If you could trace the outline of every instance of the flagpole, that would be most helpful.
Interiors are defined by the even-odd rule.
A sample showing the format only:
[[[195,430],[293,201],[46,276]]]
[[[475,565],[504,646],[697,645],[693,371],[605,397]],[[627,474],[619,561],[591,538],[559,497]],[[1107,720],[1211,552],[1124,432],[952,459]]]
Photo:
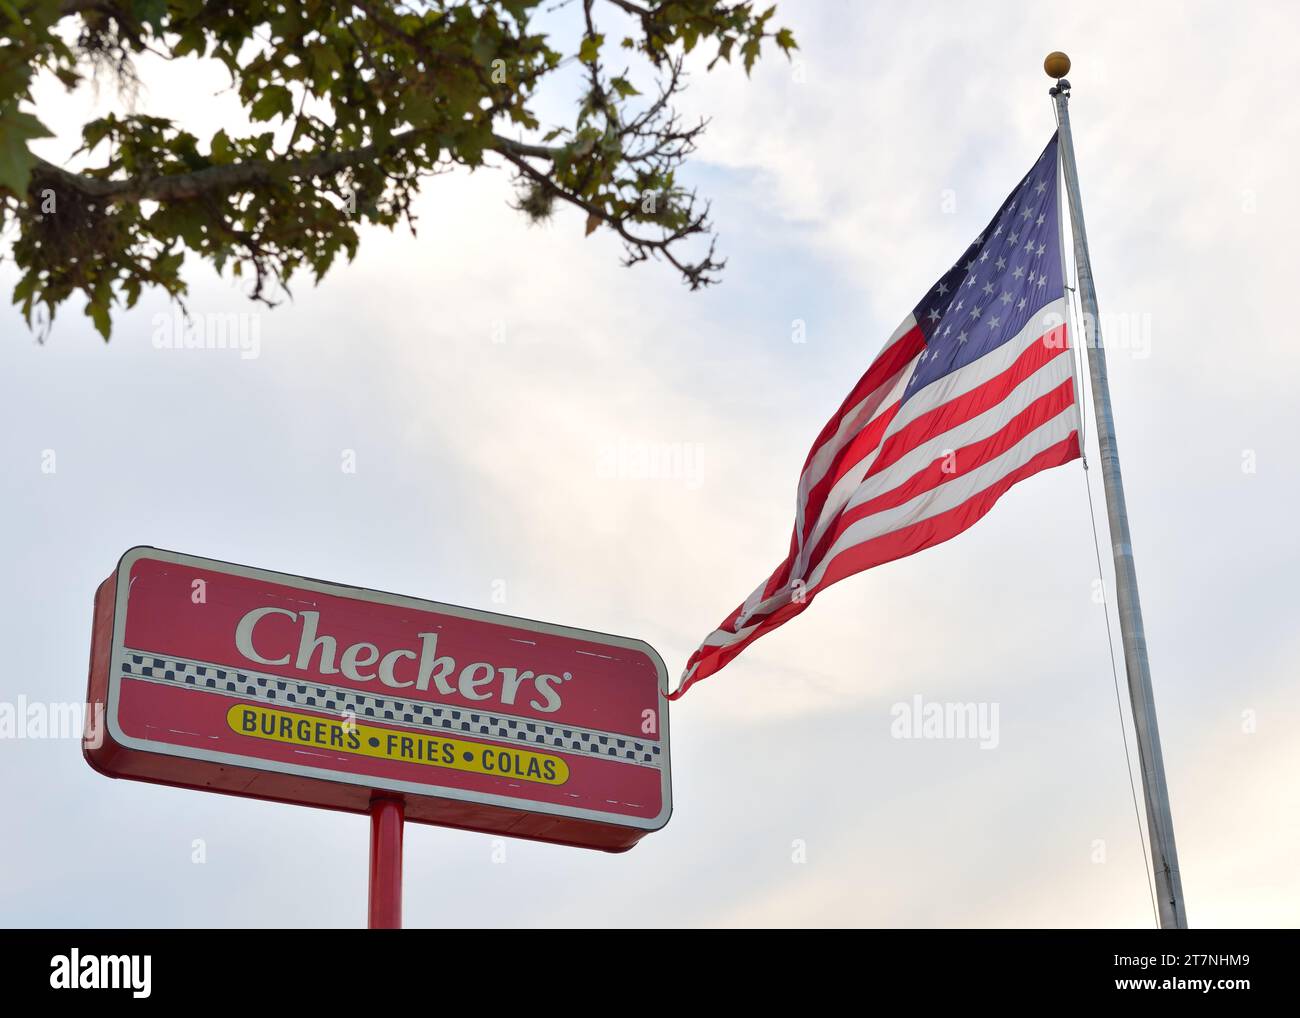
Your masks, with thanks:
[[[1058,80],[1050,92],[1055,101],[1059,128],[1059,148],[1071,216],[1078,295],[1081,302],[1098,441],[1115,570],[1119,619],[1141,770],[1161,928],[1186,928],[1187,924],[1167,786],[1160,743],[1131,540],[1108,385],[1106,361],[1090,262],[1068,113],[1070,85],[1064,77],[1070,66],[1069,58],[1060,52],[1051,54],[1043,63],[1047,74]]]

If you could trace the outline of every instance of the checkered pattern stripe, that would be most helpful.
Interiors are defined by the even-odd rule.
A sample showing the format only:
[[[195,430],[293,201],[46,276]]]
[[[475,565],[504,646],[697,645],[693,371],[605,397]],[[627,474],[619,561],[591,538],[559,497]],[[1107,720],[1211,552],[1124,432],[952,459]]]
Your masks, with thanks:
[[[333,686],[306,682],[199,661],[182,659],[126,648],[119,657],[120,676],[197,689],[265,703],[303,707],[459,736],[481,737],[661,769],[661,745],[613,733],[452,706],[376,695]]]

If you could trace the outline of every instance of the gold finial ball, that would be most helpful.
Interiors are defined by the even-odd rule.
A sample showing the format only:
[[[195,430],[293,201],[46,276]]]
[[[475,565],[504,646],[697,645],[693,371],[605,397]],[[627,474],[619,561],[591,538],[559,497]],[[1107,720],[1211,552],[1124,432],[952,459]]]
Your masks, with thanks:
[[[1071,65],[1070,59],[1064,52],[1054,51],[1047,56],[1044,61],[1044,69],[1048,76],[1058,80],[1064,77],[1069,72]]]

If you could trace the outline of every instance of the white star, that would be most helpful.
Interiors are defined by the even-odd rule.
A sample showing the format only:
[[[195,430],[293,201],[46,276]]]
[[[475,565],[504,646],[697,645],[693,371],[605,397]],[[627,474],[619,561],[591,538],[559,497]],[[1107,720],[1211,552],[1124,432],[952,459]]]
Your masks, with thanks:
[[[997,270],[1004,270],[1006,266],[1006,262],[1004,258],[999,257],[995,263]]]
[[[973,308],[970,313],[971,316],[977,319],[981,317],[981,312],[978,306]]]
[[[1039,182],[1036,186],[1035,190],[1040,195],[1044,192],[1046,188],[1046,184],[1043,182]]]
[[[1024,248],[1027,252],[1032,254],[1034,250],[1034,244],[1031,238],[1026,244]]]
[[[1044,275],[1041,275],[1038,280],[1037,284],[1040,288],[1044,286],[1048,278]]]
[[[973,258],[965,264],[964,268],[967,272],[973,267],[974,263]]]
[[[999,224],[994,232],[994,237],[1000,236],[1002,231],[1002,226]]]
[[[1022,212],[1022,216],[1025,220],[1029,220],[1034,215],[1031,209],[1026,208]]]
[[[1010,244],[1014,245],[1018,244],[1019,238],[1018,233],[1012,232],[1009,236],[1009,240]]]
[[[1045,252],[1045,244],[1040,244],[1037,249],[1036,254],[1038,256],[1043,256]]]
[[[1036,218],[1036,225],[1041,227],[1045,221],[1045,216],[1041,214]]]
[[[1018,311],[1023,311],[1027,303],[1026,299],[1022,298],[1018,301],[1016,307]]]
[[[951,326],[949,324],[945,329],[942,336],[947,337],[951,332]]]
[[[1008,211],[1013,211],[1016,207],[1017,202],[1013,200],[1008,207]]]
[[[976,281],[974,276],[969,276],[965,284],[969,287],[973,287]]]
[[[994,289],[990,283],[986,283],[983,288],[983,292],[987,295],[991,295],[994,291]]]
[[[928,313],[929,320],[932,322],[936,322],[940,320],[940,316],[939,312],[935,309],[931,309]]]
[[[1011,293],[1003,292],[999,298],[1002,303],[1007,304],[1011,303],[1012,299],[1013,299]]]
[[[994,328],[1000,325],[1000,319],[996,317],[991,317],[986,323],[990,328]]]
[[[962,310],[964,306],[964,301],[959,301],[956,306],[954,310],[958,311]]]
[[[941,282],[937,286],[937,292],[939,296],[943,296],[947,294],[949,289],[945,283]]]
[[[958,341],[961,345],[967,342],[968,337],[966,331],[960,331],[958,337]]]
[[[929,354],[929,350],[924,350],[920,356],[919,361],[923,363],[927,358]]]
[[[988,252],[984,250],[981,254],[979,261],[982,263],[987,261],[988,257]]]
[[[1018,266],[1013,272],[1013,277],[1019,280],[1024,274],[1024,269]]]

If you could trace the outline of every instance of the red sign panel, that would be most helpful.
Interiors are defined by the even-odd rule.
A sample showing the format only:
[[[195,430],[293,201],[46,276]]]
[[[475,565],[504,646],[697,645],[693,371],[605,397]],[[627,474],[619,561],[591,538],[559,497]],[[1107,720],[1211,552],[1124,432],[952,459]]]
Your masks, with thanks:
[[[671,812],[666,669],[655,650],[642,642],[141,547],[129,550],[96,594],[88,701],[104,708],[103,741],[82,747],[91,766],[108,775],[364,813],[375,793],[401,797],[409,820],[612,851],[622,851],[666,823]]]

